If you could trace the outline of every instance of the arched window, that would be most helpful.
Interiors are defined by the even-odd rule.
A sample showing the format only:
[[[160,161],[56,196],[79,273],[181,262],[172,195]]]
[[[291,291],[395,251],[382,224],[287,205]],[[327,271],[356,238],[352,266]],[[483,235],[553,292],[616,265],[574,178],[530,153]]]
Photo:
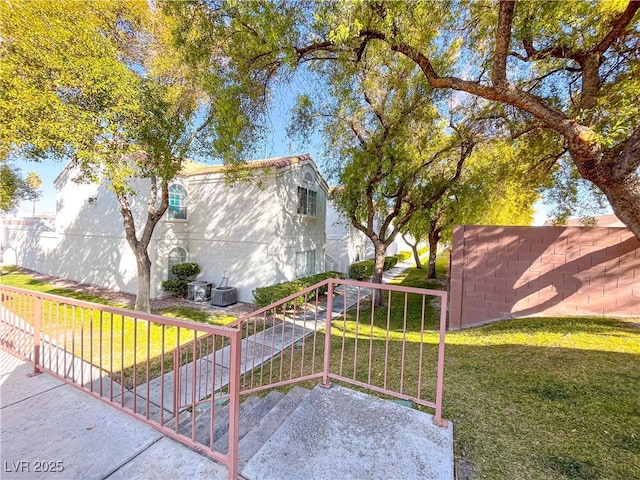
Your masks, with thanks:
[[[168,215],[170,219],[187,219],[187,196],[185,188],[178,184],[174,184],[169,187],[169,200]]]
[[[176,247],[171,250],[168,257],[168,279],[170,280],[178,278],[171,272],[172,266],[183,263],[187,262],[187,254],[186,250],[180,247]]]

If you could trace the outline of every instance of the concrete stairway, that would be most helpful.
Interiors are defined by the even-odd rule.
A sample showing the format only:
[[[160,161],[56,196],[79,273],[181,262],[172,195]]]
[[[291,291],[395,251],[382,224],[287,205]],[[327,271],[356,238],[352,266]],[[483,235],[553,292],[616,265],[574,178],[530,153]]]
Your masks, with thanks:
[[[448,480],[453,480],[453,446],[452,425],[445,429],[434,426],[431,415],[385,400],[340,386],[335,385],[328,389],[317,386],[311,391],[295,386],[286,395],[274,390],[264,397],[250,396],[240,405],[239,446],[239,469],[241,477],[251,480],[296,478],[315,479],[386,479],[390,478]],[[209,444],[210,411],[197,409],[195,419],[187,412],[183,413],[179,425],[179,432],[191,436],[195,424],[197,441]],[[213,433],[215,450],[227,453],[228,448],[228,406],[216,408]]]
[[[263,397],[251,396],[244,400],[240,406],[239,429],[239,465],[240,471],[253,456],[292,413],[311,391],[296,386],[286,394],[274,390]],[[179,433],[191,437],[194,424],[196,433],[195,437],[198,442],[206,445],[210,444],[211,420],[210,409],[196,409],[195,418],[191,413],[185,412],[181,414],[178,429]],[[229,413],[228,404],[216,408],[213,421],[214,450],[224,453],[228,453],[228,423]]]

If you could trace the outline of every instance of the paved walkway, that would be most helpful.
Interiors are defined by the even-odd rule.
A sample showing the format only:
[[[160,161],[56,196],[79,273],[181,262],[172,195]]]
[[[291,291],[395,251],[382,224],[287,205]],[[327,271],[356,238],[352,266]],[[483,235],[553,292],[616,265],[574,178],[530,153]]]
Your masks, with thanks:
[[[312,335],[314,331],[324,328],[326,321],[326,301],[321,301],[318,306],[307,311],[287,318],[281,323],[246,338],[242,340],[241,374],[258,367],[303,338]],[[195,361],[195,369],[192,361],[180,368],[181,404],[188,405],[192,403],[194,392],[192,380],[193,372],[220,372],[213,383],[207,380],[211,375],[200,375],[201,382],[195,385],[195,400],[203,400],[229,383],[229,347],[224,348]],[[172,371],[151,381],[149,391],[143,390],[137,394],[142,403],[148,399],[154,407],[162,408],[170,415],[174,413],[173,394],[173,383],[174,372]],[[359,289],[352,287],[339,287],[333,301],[332,318],[336,318],[371,294],[370,289]],[[402,274],[407,269],[415,266],[414,261],[408,260],[383,273],[383,280],[387,282]]]
[[[134,479],[227,478],[227,471],[225,467],[195,452],[126,414],[46,373],[31,377],[32,366],[0,350],[0,450],[2,457],[0,464],[0,478],[5,479]],[[280,328],[292,328],[291,340],[276,347],[282,350],[310,332],[303,318],[292,318],[290,324],[273,327],[245,340],[273,345],[272,340],[282,337]],[[334,298],[334,311],[336,316],[357,302],[357,294],[348,290],[346,295]],[[413,262],[405,261],[385,273],[385,282],[402,273],[405,269],[413,266]],[[200,361],[214,362],[224,366],[225,356],[223,351]],[[268,357],[245,360],[245,365],[265,361]],[[91,374],[86,381],[96,381]],[[172,409],[171,405],[164,405],[164,409]],[[316,328],[322,328],[319,321]]]
[[[227,479],[227,471],[225,467],[197,453],[122,412],[45,373],[32,377],[27,376],[34,367],[0,350],[0,414],[1,424],[0,449],[2,456],[0,467],[0,478],[5,479],[169,479],[192,478]]]
[[[248,337],[242,340],[241,374],[255,369],[295,343],[323,328],[326,322],[326,301],[320,301],[317,308],[286,318],[283,322]],[[229,383],[229,346],[195,361],[188,363],[180,368],[181,405],[191,405],[194,394],[194,387],[192,381],[193,372],[221,372],[216,376],[215,383],[207,381],[211,375],[198,375],[202,381],[195,385],[195,400],[203,400]],[[173,394],[174,372],[172,371],[151,381],[149,391],[143,390],[137,395],[142,402],[149,400],[153,406],[161,407],[170,415],[174,413]],[[337,294],[333,299],[332,318],[337,318],[371,294],[371,289],[339,286],[336,290]],[[406,260],[383,273],[383,281],[388,282],[400,275],[407,269],[415,266],[414,260]]]

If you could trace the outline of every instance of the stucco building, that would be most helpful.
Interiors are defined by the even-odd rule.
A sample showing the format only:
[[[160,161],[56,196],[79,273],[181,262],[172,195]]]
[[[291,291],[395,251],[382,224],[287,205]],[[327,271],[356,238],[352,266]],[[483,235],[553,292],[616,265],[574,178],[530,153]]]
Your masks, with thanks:
[[[188,161],[170,188],[170,207],[156,228],[149,249],[152,264],[151,279],[151,298],[162,296],[161,282],[169,277],[170,265],[186,261],[199,263],[201,271],[198,279],[212,282],[217,287],[225,276],[229,285],[237,288],[239,301],[252,301],[252,289],[323,271],[326,237],[327,185],[310,156],[303,155],[246,162],[255,180],[230,184],[226,181],[225,168]],[[115,195],[105,186],[74,181],[78,172],[70,164],[56,179],[56,217],[54,231],[47,231],[34,225],[23,225],[6,229],[6,247],[18,265],[40,272],[127,292],[136,293],[137,275],[135,258],[125,238],[122,220]],[[138,226],[145,220],[149,186],[145,181],[138,181],[135,186],[139,194],[133,197],[132,208]]]

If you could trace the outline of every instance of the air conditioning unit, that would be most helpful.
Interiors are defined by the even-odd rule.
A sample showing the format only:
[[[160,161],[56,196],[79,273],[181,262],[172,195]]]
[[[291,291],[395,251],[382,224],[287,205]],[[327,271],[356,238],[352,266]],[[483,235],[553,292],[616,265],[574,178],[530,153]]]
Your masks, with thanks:
[[[216,306],[225,307],[237,303],[237,290],[235,287],[223,286],[212,288],[211,305]]]
[[[212,285],[211,282],[201,281],[194,281],[188,283],[187,299],[191,301],[198,302],[205,302],[210,300],[211,296]]]

